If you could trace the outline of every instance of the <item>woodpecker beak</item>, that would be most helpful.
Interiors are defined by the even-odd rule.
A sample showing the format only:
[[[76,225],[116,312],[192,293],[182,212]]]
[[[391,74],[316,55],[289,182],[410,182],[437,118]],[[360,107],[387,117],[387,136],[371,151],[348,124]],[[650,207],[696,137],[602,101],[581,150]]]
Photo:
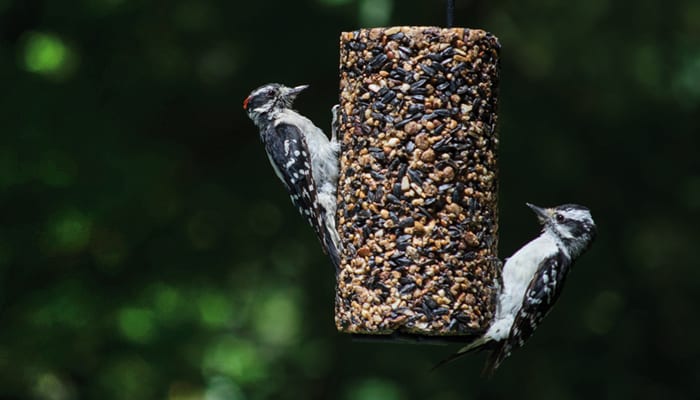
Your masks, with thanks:
[[[285,97],[287,97],[293,99],[301,92],[309,87],[309,85],[300,85],[290,89],[285,93]]]
[[[550,218],[551,214],[550,210],[539,207],[529,203],[525,204],[536,214],[538,218],[541,223],[544,223]]]

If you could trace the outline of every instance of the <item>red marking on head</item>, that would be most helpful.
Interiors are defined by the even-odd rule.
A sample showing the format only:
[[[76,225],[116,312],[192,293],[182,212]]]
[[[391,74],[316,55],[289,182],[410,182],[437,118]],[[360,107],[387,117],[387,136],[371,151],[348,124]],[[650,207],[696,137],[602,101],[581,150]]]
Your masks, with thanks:
[[[250,98],[250,96],[246,97],[246,98],[243,103],[243,108],[247,110],[248,105]]]

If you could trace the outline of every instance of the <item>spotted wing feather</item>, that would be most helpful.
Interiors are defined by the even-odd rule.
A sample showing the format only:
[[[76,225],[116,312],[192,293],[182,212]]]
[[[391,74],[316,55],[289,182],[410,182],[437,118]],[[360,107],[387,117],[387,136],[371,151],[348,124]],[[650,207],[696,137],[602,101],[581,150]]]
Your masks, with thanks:
[[[311,157],[304,137],[295,126],[282,123],[271,128],[273,131],[263,135],[263,141],[272,165],[275,172],[286,187],[292,202],[297,208],[301,214],[313,228],[322,244],[325,252],[329,255],[335,267],[339,266],[339,257],[332,243],[329,245],[330,238],[323,220],[324,213],[317,200],[317,190],[311,170]]]
[[[536,274],[531,281],[525,293],[522,306],[518,313],[510,330],[508,338],[502,342],[498,346],[491,354],[484,369],[485,375],[492,375],[504,359],[508,357],[515,349],[522,347],[549,312],[561,293],[565,280],[571,265],[571,261],[563,252],[557,252],[541,262]]]

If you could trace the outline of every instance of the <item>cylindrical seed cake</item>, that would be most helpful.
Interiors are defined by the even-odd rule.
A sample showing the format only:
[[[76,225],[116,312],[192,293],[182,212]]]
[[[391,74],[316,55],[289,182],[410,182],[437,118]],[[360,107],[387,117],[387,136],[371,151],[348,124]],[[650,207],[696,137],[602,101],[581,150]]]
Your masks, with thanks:
[[[340,134],[342,139],[337,220],[339,233],[343,244],[341,269],[338,276],[335,320],[338,330],[349,333],[448,336],[471,336],[484,331],[492,318],[499,266],[497,255],[497,146],[496,121],[499,43],[495,37],[483,31],[459,28],[445,29],[430,27],[393,27],[367,29],[342,33],[340,43]]]

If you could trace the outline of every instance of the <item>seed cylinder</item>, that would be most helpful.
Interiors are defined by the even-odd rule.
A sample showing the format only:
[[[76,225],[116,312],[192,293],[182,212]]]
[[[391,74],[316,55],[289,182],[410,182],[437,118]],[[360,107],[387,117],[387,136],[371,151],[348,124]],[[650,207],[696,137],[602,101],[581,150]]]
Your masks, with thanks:
[[[337,285],[335,321],[339,331],[356,334],[451,338],[478,335],[487,328],[495,310],[495,296],[500,267],[497,255],[497,94],[500,45],[494,36],[481,30],[427,27],[393,27],[365,29],[340,34],[340,92],[339,130],[341,146],[337,225],[343,247]]]

